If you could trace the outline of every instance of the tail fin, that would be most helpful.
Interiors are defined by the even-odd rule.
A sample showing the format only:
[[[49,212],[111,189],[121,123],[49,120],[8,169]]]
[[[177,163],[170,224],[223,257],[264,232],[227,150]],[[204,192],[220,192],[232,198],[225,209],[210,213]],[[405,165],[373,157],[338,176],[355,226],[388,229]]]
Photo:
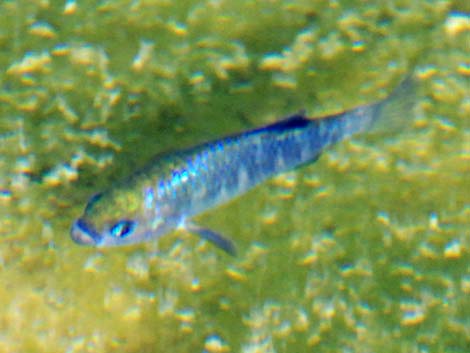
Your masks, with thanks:
[[[385,100],[376,103],[375,110],[376,108],[374,123],[369,131],[372,133],[393,133],[405,129],[413,119],[413,109],[416,102],[416,84],[411,75],[404,79],[392,93]]]

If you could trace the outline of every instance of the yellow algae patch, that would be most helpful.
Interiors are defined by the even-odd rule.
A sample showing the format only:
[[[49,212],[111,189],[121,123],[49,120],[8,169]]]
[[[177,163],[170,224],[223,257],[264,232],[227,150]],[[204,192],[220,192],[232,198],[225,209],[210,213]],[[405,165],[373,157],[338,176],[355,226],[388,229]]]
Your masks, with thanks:
[[[367,266],[363,264],[358,264],[360,265],[352,265],[342,266],[341,271],[341,275],[346,278],[354,276],[363,277],[371,277],[372,275],[372,270]]]
[[[422,80],[431,78],[433,76],[438,73],[438,70],[436,66],[434,65],[429,65],[431,64],[427,65],[417,69],[416,71],[416,75],[419,79],[423,79]]]
[[[358,53],[363,52],[365,50],[366,46],[365,47],[365,42],[361,40],[358,40],[354,42],[352,46],[352,51]]]
[[[312,264],[316,262],[317,261],[319,256],[318,255],[315,251],[309,251],[308,253],[299,260],[298,264],[303,266],[307,266]]]
[[[345,50],[345,46],[341,40],[338,32],[333,32],[329,34],[319,42],[318,47],[320,51],[322,58],[326,60],[332,60],[340,54]]]
[[[194,278],[191,282],[191,284],[190,288],[192,292],[199,292],[201,289],[201,284],[199,279],[198,278]]]
[[[133,306],[129,308],[124,312],[122,317],[124,321],[138,321],[141,317],[142,311],[141,313],[141,308],[137,306]]]
[[[470,31],[470,17],[468,14],[462,13],[452,13],[447,19],[445,23],[445,29],[446,33],[450,36],[455,36],[461,33],[466,31]]]
[[[437,214],[433,212],[430,214],[429,221],[429,228],[434,231],[439,231],[439,219]]]
[[[212,353],[221,353],[227,352],[231,351],[227,343],[219,336],[215,334],[208,336],[204,343],[204,346],[205,352]]]
[[[45,174],[43,180],[44,184],[52,187],[67,183],[76,180],[78,177],[78,173],[77,169],[70,166],[66,164],[62,164],[57,166]]]
[[[219,305],[220,309],[226,311],[231,309],[231,303],[229,299],[227,298],[220,298],[219,303]]]
[[[67,0],[65,5],[63,13],[66,15],[70,15],[75,13],[77,9],[77,5],[76,0]]]
[[[470,76],[470,63],[460,63],[457,67],[457,72],[465,76]]]
[[[70,52],[70,46],[67,44],[58,44],[52,49],[51,53],[55,56],[64,56],[69,54]]]
[[[265,224],[273,224],[277,222],[278,220],[278,210],[273,208],[269,208],[269,209],[263,211],[260,215],[261,221]]]
[[[137,280],[144,281],[148,280],[150,275],[150,270],[148,262],[145,257],[143,257],[141,253],[137,253],[137,254],[130,256],[127,262],[126,267],[126,272],[137,279]]]
[[[9,203],[12,199],[12,197],[13,193],[10,190],[6,189],[0,189],[0,202],[4,202],[4,204],[5,204]],[[0,221],[8,222],[8,221],[7,217],[6,219],[0,219]],[[1,229],[2,229],[1,225],[0,228]]]
[[[228,57],[224,57],[214,63],[214,68],[216,76],[221,79],[225,80],[229,79],[228,71],[232,70],[245,70],[249,64],[249,60],[243,48],[238,46],[237,47],[234,56]]]
[[[48,72],[49,70],[48,66],[51,62],[51,57],[49,53],[45,52],[39,53],[29,52],[19,61],[13,64],[7,69],[7,73],[17,75],[40,72]]]
[[[322,339],[321,338],[320,334],[315,333],[315,334],[310,335],[307,340],[307,345],[311,347],[316,346],[320,343]]]
[[[252,270],[259,266],[260,262],[264,261],[265,255],[269,252],[267,247],[262,244],[257,242],[253,242],[250,246],[245,256],[244,261],[239,265],[245,270]]]
[[[54,38],[56,37],[56,33],[52,26],[49,24],[45,22],[37,22],[32,25],[30,29],[30,33],[37,36],[45,38]]]
[[[444,252],[444,257],[447,259],[457,259],[461,257],[462,253],[462,246],[459,240],[453,240],[451,241],[445,245]]]
[[[204,82],[205,81],[205,77],[203,73],[201,72],[196,72],[189,78],[189,82],[190,84],[195,86],[200,84]]]
[[[423,322],[425,318],[425,314],[424,310],[423,305],[417,302],[413,301],[402,301],[400,304],[400,309],[402,313],[401,324],[404,326],[413,326],[419,324]]]
[[[262,60],[260,65],[260,69],[262,70],[277,71],[281,71],[283,67],[284,63],[284,57],[278,54],[267,54]]]
[[[91,273],[98,273],[102,270],[103,262],[103,255],[101,254],[94,254],[90,256],[89,256],[85,262],[83,266],[83,270],[86,272]]]
[[[25,112],[33,112],[37,110],[39,106],[41,101],[37,95],[33,95],[25,99],[18,105],[18,109]]]
[[[452,132],[456,132],[457,130],[456,126],[450,121],[443,118],[441,118],[436,120],[436,126],[441,130],[448,133]]]
[[[122,148],[108,136],[108,130],[94,129],[86,134],[85,136],[86,140],[87,140],[93,145],[104,148],[111,148],[118,151]]]
[[[293,329],[299,332],[305,332],[308,328],[310,324],[309,321],[309,317],[307,312],[303,309],[299,309],[296,313],[296,319],[293,326]]]
[[[108,58],[104,51],[98,49],[88,44],[80,46],[73,46],[70,51],[69,56],[71,62],[75,64],[83,65],[87,66],[89,65],[96,64],[102,67],[107,66]]]
[[[232,266],[229,266],[225,271],[228,277],[238,282],[242,282],[247,280],[247,277],[245,273],[240,269],[238,269]]]
[[[190,333],[194,330],[193,329],[192,327],[195,322],[195,310],[192,308],[187,308],[176,311],[175,316],[175,317],[181,324],[181,330],[186,333]]]
[[[387,227],[391,225],[390,219],[388,214],[385,212],[379,212],[376,218],[379,223]]]
[[[316,193],[314,199],[315,197],[315,200],[326,198],[332,195],[334,191],[332,187],[320,187]]]
[[[154,43],[150,41],[141,41],[139,50],[134,59],[132,63],[132,69],[136,71],[141,71],[150,61],[152,57],[152,53],[154,48]]]
[[[306,175],[308,176],[304,176],[303,180],[304,184],[308,186],[308,187],[315,188],[319,187],[321,185],[321,181],[319,177],[315,175]]]
[[[187,324],[191,324],[194,322],[195,318],[195,314],[194,309],[190,308],[188,308],[179,310],[175,313],[175,317],[181,322]]]
[[[188,33],[187,27],[185,24],[174,21],[169,21],[167,24],[168,29],[172,32],[178,36],[186,36]]]
[[[78,122],[79,118],[78,116],[72,108],[67,102],[65,98],[60,96],[57,99],[56,106],[60,113],[61,112],[63,117],[68,121],[66,122],[73,123],[71,124]]]
[[[280,174],[272,178],[274,184],[275,184],[282,187],[289,188],[294,188],[297,183],[297,173],[295,172],[286,172],[281,174]]]
[[[423,244],[419,246],[418,251],[420,255],[421,256],[427,259],[432,259],[434,260],[439,258],[439,256],[436,250],[432,248],[429,244]]]
[[[295,78],[287,74],[281,73],[275,73],[273,76],[273,85],[280,88],[294,90],[292,89],[296,89],[297,85]]]

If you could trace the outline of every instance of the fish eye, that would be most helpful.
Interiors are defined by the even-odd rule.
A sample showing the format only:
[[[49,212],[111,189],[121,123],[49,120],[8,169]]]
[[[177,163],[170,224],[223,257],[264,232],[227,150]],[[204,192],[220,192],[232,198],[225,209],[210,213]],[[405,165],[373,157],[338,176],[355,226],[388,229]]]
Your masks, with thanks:
[[[132,231],[134,227],[134,222],[133,222],[129,220],[121,220],[115,224],[111,227],[110,232],[114,237],[119,238],[123,238],[129,235]]]

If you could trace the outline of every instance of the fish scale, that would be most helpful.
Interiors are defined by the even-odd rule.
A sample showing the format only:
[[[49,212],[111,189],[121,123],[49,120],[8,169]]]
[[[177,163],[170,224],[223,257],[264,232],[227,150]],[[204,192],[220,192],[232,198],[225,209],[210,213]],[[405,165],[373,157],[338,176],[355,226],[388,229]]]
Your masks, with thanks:
[[[316,160],[326,147],[361,132],[367,131],[379,121],[396,123],[397,118],[410,112],[411,83],[408,78],[388,98],[370,105],[364,105],[348,111],[320,118],[311,119],[302,114],[294,115],[278,122],[180,151],[158,155],[144,168],[90,200],[83,215],[72,225],[71,236],[77,243],[99,246],[122,245],[141,242],[157,238],[177,228],[184,228],[201,236],[230,253],[234,253],[234,247],[230,240],[211,230],[200,227],[190,221],[192,217],[241,195],[270,177]]]

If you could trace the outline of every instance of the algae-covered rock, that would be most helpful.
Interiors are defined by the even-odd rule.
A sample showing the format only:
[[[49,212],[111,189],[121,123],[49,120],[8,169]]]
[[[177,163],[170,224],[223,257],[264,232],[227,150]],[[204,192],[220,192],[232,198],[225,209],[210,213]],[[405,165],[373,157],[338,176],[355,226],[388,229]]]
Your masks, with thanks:
[[[466,2],[438,1],[100,1],[18,1],[0,3],[0,268],[0,352],[313,352],[468,352],[470,348],[469,199],[470,145],[469,118],[470,113],[468,48],[470,21]],[[175,233],[153,242],[132,247],[95,250],[72,243],[68,229],[91,195],[128,173],[158,151],[179,148],[272,121],[305,108],[309,116],[321,116],[385,97],[403,77],[411,74],[417,83],[416,110],[401,133],[371,136],[335,146],[315,164],[278,177],[228,205],[202,216],[198,221],[233,238],[239,249],[239,257],[231,258],[189,234]]]

